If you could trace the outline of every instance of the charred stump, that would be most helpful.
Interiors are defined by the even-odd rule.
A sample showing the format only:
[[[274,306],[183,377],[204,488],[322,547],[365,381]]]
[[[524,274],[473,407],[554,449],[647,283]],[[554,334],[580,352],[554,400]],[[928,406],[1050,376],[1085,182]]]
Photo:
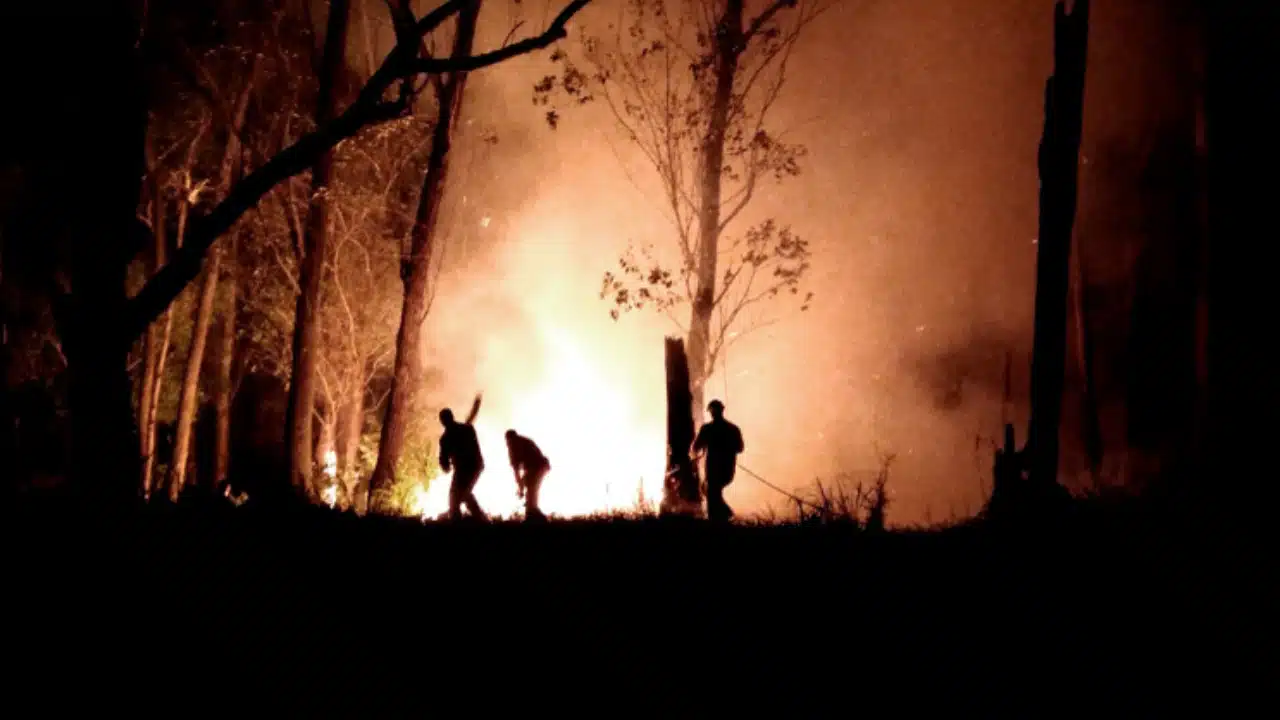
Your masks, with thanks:
[[[666,394],[667,402],[667,459],[663,498],[661,509],[664,514],[695,514],[701,509],[701,494],[698,473],[690,453],[695,431],[692,410],[692,397],[688,359],[682,339],[667,337],[665,341]]]
[[[1059,456],[1059,441],[1066,354],[1070,253],[1077,203],[1079,152],[1081,137],[1088,34],[1089,0],[1075,0],[1070,14],[1061,0],[1055,7],[1055,66],[1045,90],[1045,126],[1039,150],[1040,210],[1031,388],[1031,416],[1028,441],[1029,479],[1039,486],[1056,485]]]
[[[1082,131],[1089,14],[1089,0],[1075,0],[1069,13],[1063,0],[1055,4],[1054,44],[1054,72],[1046,83],[1044,128],[1038,154],[1040,207],[1031,384],[1031,414],[1026,447],[1020,452],[1012,452],[1012,428],[1006,428],[1006,447],[998,453],[991,509],[1025,504],[1034,497],[1061,495],[1062,487],[1057,480],[1067,344],[1067,321],[1069,305],[1071,243],[1077,206],[1079,151]]]

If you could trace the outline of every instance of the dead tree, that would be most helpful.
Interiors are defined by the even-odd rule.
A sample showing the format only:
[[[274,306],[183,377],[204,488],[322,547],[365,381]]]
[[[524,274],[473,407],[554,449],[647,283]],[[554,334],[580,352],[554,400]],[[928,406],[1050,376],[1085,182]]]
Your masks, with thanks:
[[[695,432],[692,410],[692,395],[689,366],[683,340],[667,336],[665,343],[666,390],[667,406],[667,458],[663,500],[661,508],[663,513],[696,513],[701,506],[701,492],[697,469],[690,454]]]
[[[1089,0],[1076,0],[1069,14],[1062,0],[1055,5],[1055,70],[1047,83],[1045,93],[1045,125],[1039,150],[1040,210],[1031,388],[1031,418],[1025,454],[1030,481],[1041,487],[1057,483],[1059,439],[1065,367],[1070,257],[1078,190],[1078,170],[1087,51]]]

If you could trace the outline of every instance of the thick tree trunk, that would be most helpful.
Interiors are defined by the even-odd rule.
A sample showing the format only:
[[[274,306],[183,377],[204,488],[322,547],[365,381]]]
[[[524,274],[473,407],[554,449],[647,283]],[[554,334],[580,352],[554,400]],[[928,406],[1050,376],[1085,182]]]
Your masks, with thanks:
[[[1200,469],[1205,485],[1193,497],[1197,506],[1229,512],[1234,528],[1263,527],[1254,513],[1269,513],[1276,485],[1260,467],[1265,449],[1275,442],[1278,424],[1273,410],[1277,395],[1276,370],[1280,363],[1275,343],[1267,340],[1274,323],[1275,292],[1274,263],[1264,261],[1259,248],[1259,229],[1275,228],[1275,168],[1280,166],[1280,105],[1273,90],[1280,63],[1280,22],[1274,4],[1232,0],[1204,0],[1207,19],[1206,104],[1209,245],[1207,363],[1207,447]]]
[[[216,424],[214,482],[215,492],[228,479],[230,472],[230,443],[231,413],[233,394],[233,372],[237,323],[238,292],[237,271],[237,234],[233,231],[227,242],[227,278],[225,282],[227,298],[227,305],[222,324],[218,362],[218,376],[216,400]]]
[[[207,338],[212,316],[222,255],[218,248],[211,257],[201,289],[192,341],[181,391],[179,409],[175,430],[175,441],[173,455],[169,468],[168,488],[170,499],[176,501],[183,491],[194,423],[199,403],[199,383]]]
[[[667,458],[663,500],[661,506],[663,513],[680,513],[697,512],[701,507],[701,494],[697,468],[690,455],[695,435],[695,425],[691,411],[691,400],[690,369],[681,339],[668,337],[664,342],[666,382],[667,414]]]
[[[697,284],[695,297],[692,304],[688,340],[688,360],[692,390],[692,409],[696,417],[702,417],[706,381],[711,373],[711,326],[717,277],[718,244],[720,232],[722,170],[724,163],[724,152],[734,85],[743,43],[744,0],[728,0],[718,24],[718,36],[716,40],[716,83],[711,103],[706,135],[699,168],[699,234],[696,272]]]
[[[289,392],[289,402],[286,419],[286,440],[290,482],[297,493],[313,497],[316,489],[312,485],[313,464],[312,409],[314,404],[319,334],[319,311],[322,299],[322,284],[328,249],[328,201],[325,195],[332,171],[334,151],[330,150],[321,155],[313,169],[311,200],[306,229],[304,256],[300,265],[299,294],[296,307],[292,360],[293,374]],[[331,0],[319,84],[319,95],[316,113],[316,127],[323,127],[335,117],[337,101],[334,84],[345,59],[350,9],[350,0]]]
[[[1068,14],[1062,1],[1055,6],[1055,56],[1054,73],[1047,83],[1045,94],[1045,126],[1039,153],[1041,183],[1031,400],[1031,418],[1028,442],[1031,478],[1038,485],[1056,484],[1059,458],[1059,438],[1066,353],[1066,330],[1071,243],[1075,216],[1089,15],[1089,0],[1076,0],[1072,12]]]
[[[62,138],[54,147],[41,145],[39,159],[50,212],[65,211],[66,198],[75,197],[78,204],[68,225],[66,264],[72,292],[57,301],[58,326],[68,364],[72,480],[76,489],[100,502],[130,502],[137,499],[138,441],[132,403],[132,384],[127,368],[133,337],[120,332],[127,308],[126,279],[128,265],[136,251],[136,212],[143,177],[147,121],[145,85],[135,44],[139,24],[125,5],[74,3],[62,18],[33,18],[28,30],[33,34],[56,26],[56,44],[75,48],[75,58],[93,58],[92,64],[72,67],[44,66],[51,76],[34,91],[54,93],[55,98],[26,97],[18,111],[35,115],[43,126],[33,136]],[[56,77],[66,71],[82,79],[70,95]],[[84,192],[86,173],[91,174],[94,192]],[[87,116],[96,118],[92,123],[81,122]],[[49,107],[60,108],[55,112],[40,112]]]
[[[404,451],[412,413],[415,409],[417,392],[421,384],[422,364],[421,336],[428,306],[430,267],[440,207],[445,189],[452,132],[462,105],[466,73],[450,73],[441,85],[438,118],[432,134],[432,145],[414,225],[411,230],[411,254],[402,264],[405,292],[397,343],[391,395],[381,434],[378,461],[368,489],[370,496],[376,489],[392,482]],[[459,59],[470,55],[481,0],[473,0],[460,12],[452,56]]]

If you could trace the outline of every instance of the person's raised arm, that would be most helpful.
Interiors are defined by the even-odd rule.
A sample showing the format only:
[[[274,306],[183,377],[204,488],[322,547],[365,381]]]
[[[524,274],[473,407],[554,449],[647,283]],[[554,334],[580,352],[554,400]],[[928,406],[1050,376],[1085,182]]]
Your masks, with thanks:
[[[473,404],[467,417],[464,423],[469,424],[473,423],[477,416],[479,411],[482,399],[482,393],[478,393],[474,400]]]

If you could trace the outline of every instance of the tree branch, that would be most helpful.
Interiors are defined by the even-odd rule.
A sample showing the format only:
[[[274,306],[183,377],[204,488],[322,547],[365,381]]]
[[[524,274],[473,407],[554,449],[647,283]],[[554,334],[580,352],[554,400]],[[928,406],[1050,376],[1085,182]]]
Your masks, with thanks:
[[[797,0],[777,0],[767,8],[754,20],[750,24],[742,37],[742,42],[744,46],[751,41],[756,34],[779,12],[785,8],[794,8],[797,4]]]
[[[383,101],[383,95],[396,79],[412,74],[476,70],[546,47],[567,35],[566,24],[591,0],[572,0],[541,35],[520,41],[498,50],[469,58],[443,59],[425,58],[413,63],[421,38],[463,7],[468,0],[451,0],[430,13],[418,23],[418,36],[412,43],[398,42],[362,90],[354,103],[332,121],[304,136],[257,168],[234,186],[223,201],[192,224],[186,245],[176,253],[172,261],[152,277],[129,303],[121,320],[119,341],[130,342],[141,334],[199,274],[205,256],[213,243],[279,183],[310,168],[325,153],[366,126],[389,120],[403,114],[410,99],[404,91],[397,101]]]
[[[552,22],[542,34],[521,40],[492,51],[464,58],[442,58],[426,57],[418,59],[412,66],[414,74],[435,74],[457,72],[469,72],[487,67],[521,55],[545,48],[567,36],[566,26],[570,19],[588,4],[591,0],[573,0]],[[448,5],[456,4],[461,5],[461,0],[455,0]]]

